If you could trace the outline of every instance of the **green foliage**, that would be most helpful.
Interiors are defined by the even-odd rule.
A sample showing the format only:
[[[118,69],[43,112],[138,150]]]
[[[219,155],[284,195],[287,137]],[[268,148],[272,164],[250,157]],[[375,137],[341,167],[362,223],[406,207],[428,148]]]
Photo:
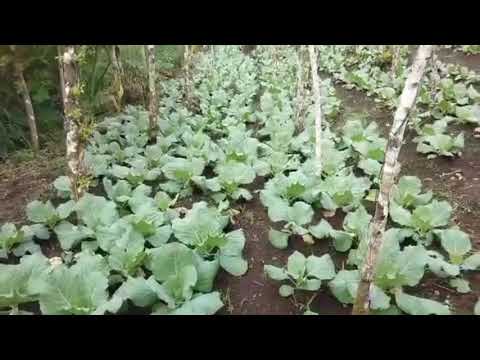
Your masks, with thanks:
[[[52,229],[59,222],[68,218],[73,211],[76,205],[73,200],[60,204],[56,209],[50,201],[43,203],[37,200],[35,200],[27,205],[26,214],[27,212],[27,217],[31,222],[39,224],[43,224],[47,226]]]
[[[352,173],[347,171],[343,171],[331,176],[327,177],[320,185],[318,189],[321,194],[321,203],[322,207],[328,210],[334,211],[339,208],[346,210],[356,208],[361,205],[361,202],[367,191],[370,189],[371,183],[366,177],[357,177]]]
[[[279,231],[274,229],[270,229],[269,234],[269,240],[272,245],[273,246],[278,249],[284,249],[288,247],[288,240],[289,234],[285,232]]]
[[[408,185],[405,179],[395,190],[395,195],[394,200],[390,205],[390,216],[395,223],[410,229],[414,232],[413,238],[418,241],[423,241],[429,245],[433,239],[433,231],[448,225],[453,209],[447,201],[428,200],[432,196],[428,193],[416,197],[417,204],[425,203],[415,207],[413,203],[409,202],[405,196],[402,200],[401,190],[406,191]],[[415,192],[420,191],[419,183],[415,182],[416,185]],[[405,207],[409,205],[415,209],[410,210]],[[404,204],[403,206],[397,202],[400,200]]]
[[[467,293],[471,292],[471,290],[469,282],[467,280],[459,278],[454,278],[456,279],[451,279],[449,283],[450,286],[455,288],[458,293]]]
[[[329,283],[329,287],[333,295],[343,304],[352,304],[354,303],[360,279],[360,274],[358,270],[340,270],[333,280]],[[374,284],[371,301],[371,308],[378,311],[391,309],[390,303],[391,298],[379,287]]]
[[[61,119],[62,105],[58,76],[57,45],[16,45],[19,60],[24,68],[24,76],[27,82],[35,113],[41,142],[63,126]],[[79,70],[83,85],[82,105],[86,113],[97,115],[117,110],[111,100],[113,82],[111,58],[111,45],[84,45],[78,50],[82,55]],[[14,150],[23,148],[29,145],[29,132],[24,111],[24,106],[14,87],[11,66],[13,59],[7,44],[0,49],[0,122],[0,155],[3,156]],[[133,103],[142,103],[145,96],[142,82],[146,81],[143,45],[120,45],[120,59],[123,65],[123,72],[122,81],[126,98]],[[156,45],[156,59],[159,69],[171,71],[179,67],[182,55],[178,45]]]
[[[103,258],[98,255],[91,255],[87,253],[78,257],[76,263],[70,267],[62,264],[53,268],[44,280],[45,284],[40,294],[39,302],[42,313],[49,315],[64,315],[68,314],[79,315],[84,315],[93,314],[103,306],[108,300],[108,268]]]
[[[465,255],[470,252],[471,248],[472,248],[471,241],[468,235],[460,230],[454,228],[450,229],[435,231],[440,237],[442,246],[449,255],[450,259],[453,264],[461,264]]]
[[[432,198],[433,194],[431,191],[422,194],[422,186],[421,181],[418,177],[412,176],[404,176],[399,179],[398,184],[395,185],[392,190],[392,199],[399,205],[405,208],[412,208],[429,203]]]
[[[372,216],[368,214],[364,207],[362,206],[352,212],[349,212],[345,218],[343,224],[344,231],[334,230],[328,222],[324,218],[316,225],[309,227],[309,231],[316,239],[333,238],[335,249],[340,252],[346,252],[351,248],[354,242],[366,236],[367,232]]]
[[[465,259],[462,265],[462,268],[466,270],[475,270],[479,268],[480,268],[480,252],[479,254],[478,252],[471,255]]]
[[[367,92],[367,95],[373,96],[380,102],[393,109],[396,106],[397,100],[403,86],[403,82],[406,77],[405,68],[408,60],[405,46],[399,46],[401,56],[399,60],[399,65],[396,74],[392,74],[390,70],[392,62],[392,57],[388,54],[390,50],[386,49],[384,45],[378,46],[371,46],[357,45],[354,50],[354,46],[321,46],[319,63],[321,69],[331,73],[334,78],[345,83],[348,88],[356,88]]]
[[[0,229],[0,257],[6,257],[11,252],[16,256],[21,256],[28,252],[32,254],[40,251],[39,245],[34,242],[34,239],[41,240],[49,239],[50,235],[48,229],[42,224],[25,225],[18,229],[13,223],[5,223]]]
[[[17,307],[19,304],[36,301],[43,288],[43,275],[48,267],[48,261],[40,252],[32,255],[27,255],[21,258],[20,263],[16,265],[8,265],[0,264],[0,308]]]
[[[460,50],[468,54],[480,54],[480,45],[462,45]]]
[[[432,124],[428,124],[422,127],[419,131],[419,136],[414,139],[414,142],[418,142],[417,151],[421,153],[429,154],[428,157],[432,158],[436,156],[435,154],[452,157],[463,149],[464,145],[464,137],[462,132],[454,138],[444,133],[450,120],[446,119],[436,121]]]
[[[395,296],[398,307],[403,311],[411,315],[450,315],[451,313],[447,305],[444,305],[438,302],[409,295],[406,294],[401,291],[398,291]]]
[[[449,156],[459,154],[464,145],[463,135],[459,134],[454,138],[446,133],[447,123],[452,122],[478,124],[480,118],[478,85],[480,84],[480,77],[465,67],[451,64],[447,65],[436,61],[436,76],[432,68],[428,69],[421,86],[416,114],[412,116],[414,126],[419,136],[414,140],[419,144],[417,150],[431,157],[436,155]],[[385,46],[361,46],[322,46],[320,53],[320,66],[348,88],[357,88],[366,92],[370,96],[374,96],[375,100],[390,108],[395,108],[406,77],[406,68],[408,61],[408,54],[404,46],[400,47],[400,62],[395,75],[388,66],[391,60],[382,61],[389,58],[382,55],[385,51]],[[369,160],[362,162],[361,168],[365,168],[375,174],[378,170],[378,165]]]
[[[192,209],[181,219],[174,219],[172,223],[173,232],[176,238],[183,243],[195,249],[198,254],[208,259],[211,257],[218,258],[221,267],[234,276],[241,276],[246,272],[248,267],[247,263],[242,257],[242,253],[245,243],[245,238],[241,229],[224,234],[223,230],[228,224],[229,220],[228,216],[223,216],[216,208],[209,208],[205,202],[200,202],[193,205]]]
[[[0,106],[0,156],[5,157],[9,152],[18,148],[26,147],[29,143],[28,136],[28,128],[23,114],[20,110],[12,109],[8,110],[6,106],[4,107]]]
[[[258,90],[258,83],[256,79],[256,69],[253,59],[244,55],[239,46],[215,46],[213,51],[200,54],[195,65],[193,79],[195,88],[194,95],[199,101],[200,112],[203,117],[198,124],[213,132],[223,132],[225,127],[240,123],[253,121],[253,100]]]
[[[288,280],[291,285],[284,284],[279,288],[279,292],[282,297],[287,297],[293,294],[295,290],[302,290],[315,291],[320,289],[322,280],[331,280],[335,275],[335,267],[328,253],[320,257],[311,254],[308,258],[296,251],[288,258],[287,268],[281,268],[270,265],[264,265],[265,272],[270,279],[278,281]]]
[[[181,304],[190,301],[194,295],[194,290],[207,293],[212,291],[213,283],[215,277],[218,270],[218,260],[208,261],[203,259],[185,245],[178,243],[171,243],[152,250],[149,255],[147,266],[153,273],[156,280],[164,283],[161,286],[157,285],[157,293],[168,305],[171,309],[175,308],[176,304]]]
[[[241,162],[231,160],[224,163],[220,163],[215,169],[215,171],[219,176],[208,179],[202,176],[197,176],[192,179],[200,188],[214,192],[214,199],[219,202],[228,198],[236,200],[242,198],[246,200],[251,200],[253,195],[246,189],[240,186],[252,183],[256,178],[255,170],[250,166]]]
[[[366,158],[370,158],[379,161],[383,161],[385,148],[386,144],[386,140],[379,135],[378,125],[374,122],[372,122],[367,125],[363,118],[350,118],[345,124],[342,130],[343,135],[342,139],[346,145],[351,147],[362,156]]]
[[[48,45],[16,45],[16,53],[14,57],[10,50],[8,45],[2,45],[0,51],[0,157],[12,151],[22,149],[30,145],[30,138],[23,101],[16,89],[13,68],[14,61],[22,67],[27,85],[35,112],[40,139],[40,142],[45,141],[50,134],[61,128],[62,123],[59,119],[61,110],[58,98],[58,69],[55,57],[57,52],[56,46]]]

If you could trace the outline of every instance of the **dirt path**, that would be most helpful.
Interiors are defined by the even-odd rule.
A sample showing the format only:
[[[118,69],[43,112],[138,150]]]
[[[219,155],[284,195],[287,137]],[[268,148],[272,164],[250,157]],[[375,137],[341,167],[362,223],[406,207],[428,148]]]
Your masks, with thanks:
[[[460,51],[455,52],[450,49],[442,49],[438,52],[438,56],[440,60],[446,63],[450,63],[465,66],[474,71],[480,74],[480,54],[469,55]]]

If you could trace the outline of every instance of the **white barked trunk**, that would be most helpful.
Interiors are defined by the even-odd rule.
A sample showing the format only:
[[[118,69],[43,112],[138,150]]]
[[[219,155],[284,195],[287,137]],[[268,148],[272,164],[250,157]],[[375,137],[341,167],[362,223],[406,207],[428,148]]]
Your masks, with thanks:
[[[318,66],[316,50],[314,45],[308,45],[309,51],[311,70],[312,83],[314,99],[315,113],[315,148],[316,170],[316,175],[321,177],[322,169],[322,154],[321,150],[322,134],[322,113],[321,102],[322,104],[320,85],[320,80],[318,72]]]
[[[183,70],[185,89],[184,88],[185,94],[185,100],[189,108],[192,104],[192,87],[191,70],[190,72],[191,66],[191,61],[193,50],[192,45],[185,45],[184,47]]]
[[[148,90],[149,94],[148,98],[149,120],[149,136],[151,140],[155,139],[157,135],[158,125],[158,101],[156,91],[156,80],[155,57],[155,45],[145,45],[145,54],[147,63],[148,81]]]
[[[396,78],[400,62],[401,62],[401,45],[392,45],[392,62],[391,69],[392,79]]]
[[[367,252],[363,267],[361,270],[361,278],[352,314],[357,315],[368,315],[370,308],[370,296],[374,279],[376,262],[383,243],[383,238],[389,214],[389,204],[391,189],[394,184],[400,170],[400,165],[398,162],[398,158],[402,145],[409,114],[414,106],[427,65],[432,55],[432,45],[422,45],[418,48],[416,56],[405,83],[394,118],[385,153],[385,161],[381,175],[380,189],[377,197],[375,214],[369,227]]]
[[[437,55],[436,54],[437,47],[434,47],[433,50],[431,61],[431,75],[430,79],[431,83],[430,82],[431,94],[432,98],[435,102],[435,98],[437,94],[437,90],[440,86],[441,78],[442,64]]]
[[[297,128],[299,131],[303,130],[304,126],[305,97],[305,75],[306,71],[304,57],[305,48],[304,45],[300,45],[296,50],[297,70],[297,83],[296,96],[295,117],[295,121]]]
[[[66,137],[66,151],[68,174],[70,180],[73,197],[76,200],[80,199],[83,195],[84,190],[79,185],[80,178],[84,172],[84,154],[85,150],[80,137],[80,125],[82,116],[79,101],[79,72],[75,49],[75,45],[66,45],[60,50],[62,51],[60,72],[60,77],[63,81],[62,87],[64,116],[64,122]]]

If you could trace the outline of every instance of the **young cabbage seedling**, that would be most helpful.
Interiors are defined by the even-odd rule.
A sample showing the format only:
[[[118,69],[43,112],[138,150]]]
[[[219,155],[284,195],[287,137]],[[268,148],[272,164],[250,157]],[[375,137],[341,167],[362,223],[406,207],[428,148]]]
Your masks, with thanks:
[[[279,289],[279,294],[283,297],[291,296],[295,290],[302,290],[315,291],[320,289],[322,280],[331,280],[335,275],[335,267],[328,253],[320,257],[311,254],[308,258],[296,250],[288,259],[287,267],[280,268],[272,265],[265,265],[264,270],[267,276],[273,280],[282,281],[287,281],[290,283],[281,285]]]

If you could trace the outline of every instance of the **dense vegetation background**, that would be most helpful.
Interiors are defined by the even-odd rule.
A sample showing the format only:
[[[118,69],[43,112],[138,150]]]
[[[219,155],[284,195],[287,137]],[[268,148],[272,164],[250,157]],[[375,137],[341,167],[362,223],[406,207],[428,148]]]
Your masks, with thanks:
[[[61,96],[56,45],[17,45],[17,61],[21,61],[23,67],[25,80],[30,93],[37,120],[38,131],[41,143],[63,140],[63,136],[57,133],[63,129]],[[0,45],[0,158],[4,158],[15,150],[26,149],[23,155],[29,156],[30,139],[24,104],[16,88],[13,68],[14,62],[11,51],[8,45]],[[116,110],[111,100],[113,80],[110,50],[111,45],[93,45],[88,47],[84,58],[80,65],[80,75],[85,81],[86,86],[84,100],[95,116],[102,115]],[[146,91],[146,61],[142,45],[119,45],[123,66],[124,102],[135,105],[145,105]],[[174,70],[180,65],[183,54],[183,46],[173,45],[158,45],[156,49],[156,57],[158,69],[160,73],[159,81],[163,78],[171,76]]]

